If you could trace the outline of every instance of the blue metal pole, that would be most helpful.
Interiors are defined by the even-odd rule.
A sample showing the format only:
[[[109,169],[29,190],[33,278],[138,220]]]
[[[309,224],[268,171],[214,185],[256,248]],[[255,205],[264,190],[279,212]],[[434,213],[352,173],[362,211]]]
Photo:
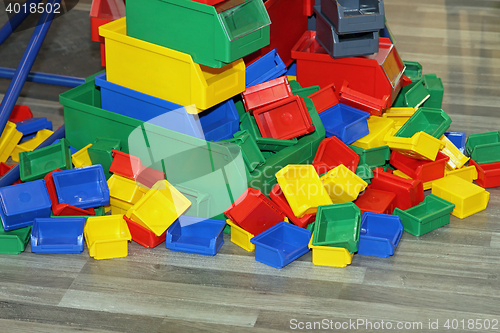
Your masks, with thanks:
[[[73,88],[82,84],[85,83],[85,79],[83,78],[62,75],[37,72],[30,72],[27,77],[26,81],[38,83],[55,85],[69,87]],[[12,79],[15,73],[15,69],[8,68],[4,67],[0,67],[0,78]]]
[[[30,4],[38,4],[43,0],[28,0],[25,6],[21,6],[22,11],[15,14],[5,24],[0,30],[0,45],[6,40],[27,17],[30,13]]]
[[[19,163],[17,164],[4,175],[0,179],[0,187],[8,186],[13,184],[15,182],[20,179]],[[58,139],[61,139],[65,137],[65,129],[64,125],[63,125],[37,147],[35,150],[40,149],[47,146],[51,144]]]
[[[50,13],[44,11],[40,18],[31,38],[29,43],[17,68],[13,78],[4,97],[0,106],[0,130],[3,131],[17,100],[28,75],[49,29],[55,14],[52,10]],[[45,9],[49,3],[53,6],[49,7],[54,9],[54,5],[60,3],[61,0],[49,0],[46,5]]]

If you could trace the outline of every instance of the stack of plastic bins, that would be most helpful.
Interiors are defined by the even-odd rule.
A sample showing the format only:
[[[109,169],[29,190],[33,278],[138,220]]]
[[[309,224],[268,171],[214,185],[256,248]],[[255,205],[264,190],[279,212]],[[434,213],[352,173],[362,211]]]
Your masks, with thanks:
[[[128,242],[132,239],[126,223],[122,216],[118,215],[111,215],[109,216],[91,217],[87,219],[84,229],[84,235],[89,253],[89,255],[95,259],[107,259],[125,257],[128,255]]]
[[[167,231],[166,240],[166,248],[174,251],[213,256],[217,254],[224,242],[222,232],[226,223],[225,221],[195,217],[181,216],[171,225]]]
[[[308,244],[311,238],[311,231],[301,228],[285,222],[280,222],[272,227],[251,239],[251,241],[255,246],[255,259],[260,262],[279,269],[287,265],[309,251]]]
[[[109,189],[110,198],[111,212],[113,214],[125,215],[128,210],[139,200],[142,198],[149,189],[139,184],[133,180],[119,175],[114,173],[107,181]]]
[[[405,210],[403,210],[396,208],[393,213],[394,215],[398,215],[401,219],[405,231],[415,236],[420,236],[431,231],[450,223],[450,215],[454,209],[455,205],[454,204],[435,195],[430,194],[420,204]]]
[[[382,100],[386,94],[391,96],[391,102],[395,100],[401,88],[404,65],[392,43],[386,38],[379,38],[379,52],[373,56],[353,57],[335,59],[330,57],[322,46],[316,41],[316,31],[306,31],[292,50],[292,57],[297,60],[297,79],[303,86],[318,85],[323,88],[333,83],[337,87],[341,87],[344,81],[348,81],[351,88],[362,93]]]
[[[83,217],[79,218],[39,218],[35,219],[31,235],[31,251],[34,253],[43,254],[66,253],[79,253],[83,251],[83,235],[86,218]]]
[[[495,132],[490,132],[474,134],[469,135],[466,144],[466,151],[468,155],[472,159],[478,164],[482,164],[500,162],[500,131],[493,131]]]
[[[247,88],[242,94],[242,100],[246,111],[252,114],[254,110],[289,97],[293,96],[288,80],[285,76],[284,76]]]
[[[395,248],[396,248],[403,233],[403,226],[399,217],[392,215],[372,213],[363,213],[362,219],[358,250],[358,254],[381,257],[388,257],[394,254]]]

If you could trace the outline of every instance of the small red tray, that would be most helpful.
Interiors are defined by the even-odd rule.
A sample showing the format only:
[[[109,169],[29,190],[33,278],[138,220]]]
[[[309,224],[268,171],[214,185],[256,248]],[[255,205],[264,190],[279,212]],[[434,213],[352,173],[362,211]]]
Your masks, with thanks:
[[[319,175],[323,174],[336,167],[341,164],[345,166],[350,170],[354,172],[356,171],[360,158],[361,157],[357,154],[339,139],[335,136],[323,139],[319,146],[313,161],[313,165]]]
[[[354,202],[360,209],[362,213],[366,212],[370,212],[384,214],[392,214],[395,207],[394,202],[396,197],[396,193],[374,189],[369,185],[362,194],[359,195],[357,200]]]
[[[132,240],[143,246],[147,248],[153,248],[157,246],[166,240],[166,236],[167,230],[161,236],[157,236],[150,230],[135,222],[128,218],[124,215],[123,217],[127,224],[132,237]]]
[[[8,171],[14,167],[14,165],[7,165],[6,163],[2,162],[0,162],[0,177],[4,176]],[[20,184],[21,182],[19,178],[17,181],[13,183],[13,185]]]
[[[338,95],[334,84],[331,84],[308,96],[313,102],[315,106],[318,113],[320,113],[334,106],[339,103]]]
[[[348,87],[347,81],[345,81],[340,90],[340,97],[339,101],[344,104],[348,105],[363,111],[368,112],[372,115],[377,116],[381,116],[384,111],[389,108],[391,104],[390,95],[385,95],[380,99],[364,94],[358,91],[352,89]]]
[[[137,157],[133,156],[117,150],[113,150],[112,157],[113,155],[113,160],[110,168],[110,172],[135,180],[143,185],[147,187],[151,187],[159,180],[165,179],[165,173],[148,167],[143,167],[141,160]]]
[[[293,96],[287,77],[283,76],[260,84],[249,87],[242,93],[243,101],[246,111],[252,113],[253,110],[257,109],[289,97]]]
[[[423,201],[424,195],[423,184],[421,180],[405,179],[387,172],[383,171],[383,168],[376,168],[373,170],[374,176],[371,180],[370,188],[389,192],[393,192],[396,196],[394,202],[394,206],[403,210],[413,207]]]
[[[296,217],[288,203],[285,196],[280,187],[277,183],[272,189],[269,195],[270,199],[282,210],[293,224],[303,228],[307,228],[307,225],[315,221],[316,214],[306,214],[300,218]]]
[[[476,179],[476,183],[483,188],[487,188],[496,187],[500,186],[500,162],[489,163],[485,164],[478,164],[470,158],[469,165],[475,166],[478,173],[478,178]]]
[[[450,157],[438,151],[438,153],[435,161],[421,160],[415,159],[395,151],[392,151],[389,163],[411,178],[420,180],[424,183],[441,178],[445,176],[445,166]]]
[[[15,105],[10,116],[8,120],[11,122],[16,123],[25,120],[30,119],[34,116],[33,115],[29,107],[25,105]]]

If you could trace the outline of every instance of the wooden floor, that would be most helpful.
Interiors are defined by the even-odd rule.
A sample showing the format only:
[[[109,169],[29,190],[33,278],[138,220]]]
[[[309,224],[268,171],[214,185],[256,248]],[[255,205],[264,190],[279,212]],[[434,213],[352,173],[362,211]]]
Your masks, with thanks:
[[[488,209],[463,220],[451,216],[451,224],[421,237],[404,234],[394,256],[387,259],[355,255],[351,266],[344,269],[313,266],[310,253],[280,270],[255,262],[253,255],[232,244],[227,237],[219,254],[213,258],[167,251],[163,245],[151,251],[131,242],[128,258],[99,261],[90,258],[87,250],[78,255],[34,255],[28,249],[19,256],[0,256],[0,332],[146,332],[281,332],[299,328],[299,323],[327,320],[340,323],[361,320],[371,321],[372,327],[363,324],[350,332],[375,332],[381,321],[393,323],[393,331],[442,332],[447,319],[459,326],[454,332],[493,332],[500,329],[500,191],[492,188]],[[421,62],[425,73],[435,73],[444,80],[445,94],[443,108],[453,119],[452,130],[465,131],[469,134],[500,129],[500,1],[483,0],[385,0],[387,19],[397,42],[397,47],[403,59]],[[98,71],[98,51],[93,44],[91,57],[82,55],[81,42],[63,51],[79,57],[63,63],[63,68],[46,64],[50,56],[35,65],[48,71],[83,76]],[[55,88],[30,85],[24,91],[22,101],[33,107],[37,114],[51,117],[56,124],[62,123],[62,110],[57,103]],[[468,319],[497,322],[496,330],[468,329]],[[422,322],[422,329],[396,329],[396,322]],[[72,22],[79,19],[87,23],[88,13],[81,9],[74,12]],[[6,66],[8,51],[0,46],[0,66]],[[439,321],[439,330],[429,330],[429,322]],[[89,62],[75,69],[79,60]]]

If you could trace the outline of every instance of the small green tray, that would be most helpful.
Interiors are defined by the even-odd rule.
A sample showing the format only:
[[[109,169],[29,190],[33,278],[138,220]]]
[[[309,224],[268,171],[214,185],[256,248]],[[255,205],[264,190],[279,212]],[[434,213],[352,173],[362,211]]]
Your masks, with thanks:
[[[420,107],[424,102],[430,98],[430,92],[426,89],[423,78],[415,83],[412,88],[407,91],[404,97],[404,107]]]
[[[444,92],[444,86],[442,82],[441,78],[439,78],[434,74],[427,74],[423,76],[423,78],[425,87],[431,96],[422,104],[423,107],[438,108],[440,109],[442,107],[442,103]]]
[[[113,160],[112,153],[113,150],[121,150],[121,144],[120,140],[115,139],[101,138],[96,138],[95,142],[88,149],[88,153],[90,158],[93,165],[98,164],[102,165],[106,179],[108,179],[111,177],[111,173],[109,171],[111,164]]]
[[[383,146],[367,149],[365,149],[350,145],[348,145],[354,152],[360,156],[359,164],[365,164],[372,168],[378,167],[380,166],[384,166],[390,158],[391,152],[389,146]]]
[[[474,134],[469,135],[466,144],[466,151],[467,155],[473,159],[476,163],[481,164],[499,162],[500,160],[500,131],[492,131],[494,132],[489,132]]]
[[[427,108],[422,107],[417,110],[400,129],[396,132],[395,136],[400,137],[411,138],[415,134],[422,131],[438,139],[443,135],[450,126],[452,121],[450,117],[441,109]]]
[[[370,166],[366,164],[358,164],[355,174],[366,182],[366,183],[370,184],[371,183],[371,179],[375,176],[374,175]]]
[[[26,246],[30,239],[32,226],[31,226],[13,230],[11,231],[4,231],[2,223],[0,221],[0,254],[8,254],[15,255],[19,254],[24,251]]]
[[[413,61],[403,61],[403,62],[405,66],[404,75],[406,75],[413,82],[419,81],[422,77],[422,66],[420,63]]]
[[[219,143],[226,142],[235,144],[239,146],[241,150],[243,159],[247,168],[250,173],[258,167],[258,166],[263,164],[266,160],[262,154],[253,136],[248,133],[250,132],[243,130],[245,131],[240,131],[234,134],[234,138],[230,139],[224,140],[219,141]]]

